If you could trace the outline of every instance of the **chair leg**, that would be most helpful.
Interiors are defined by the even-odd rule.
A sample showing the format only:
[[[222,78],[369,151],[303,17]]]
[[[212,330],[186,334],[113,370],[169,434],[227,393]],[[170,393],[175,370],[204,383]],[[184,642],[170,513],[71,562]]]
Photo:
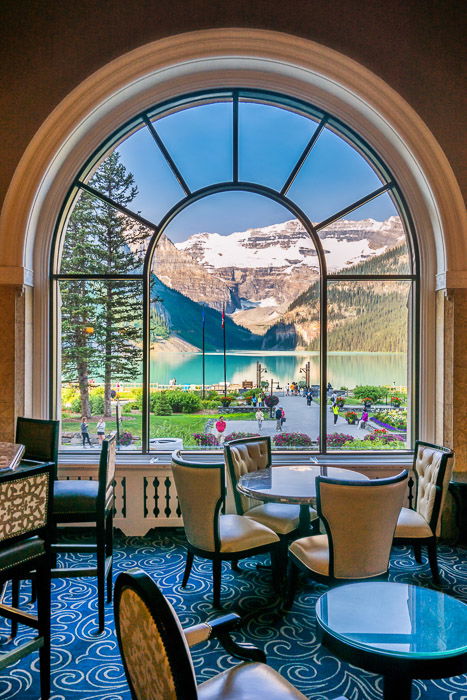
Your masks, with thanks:
[[[113,515],[111,511],[107,515],[106,530],[106,542],[105,549],[106,565],[108,560],[110,563],[107,574],[107,603],[112,603],[112,580],[113,558]]]
[[[42,567],[37,571],[38,577],[36,586],[37,596],[38,633],[43,639],[43,645],[39,651],[40,674],[41,700],[48,700],[50,693],[51,643],[50,644],[51,626],[50,618],[51,614],[51,592],[50,561],[47,566]]]
[[[437,559],[437,546],[436,539],[427,545],[428,553],[428,557],[434,583],[438,585],[440,584],[440,580],[438,564]]]
[[[222,563],[221,559],[213,559],[213,603],[214,607],[219,608],[221,607],[220,599],[221,581]]]
[[[96,539],[97,545],[97,582],[98,604],[98,633],[100,634],[104,631],[105,623],[105,608],[104,610],[106,588],[105,571],[106,556],[105,543],[105,529],[101,522],[97,526],[97,535]]]
[[[185,588],[187,584],[190,575],[194,557],[193,553],[189,550],[187,552],[185,569],[183,578],[182,583],[182,588]]]
[[[14,577],[11,582],[11,592],[12,608],[19,608],[20,579]],[[17,620],[11,620],[11,630],[10,635],[11,639],[15,638],[17,634],[18,628],[18,624]]]
[[[232,560],[231,565],[232,570],[233,570],[236,572],[242,571],[241,570],[239,566],[238,560]]]
[[[417,563],[422,564],[422,548],[420,544],[418,543],[414,543],[413,546],[414,556]]]
[[[298,576],[298,569],[290,559],[288,564],[287,581],[287,585],[284,606],[287,610],[292,606],[294,601],[297,584]]]

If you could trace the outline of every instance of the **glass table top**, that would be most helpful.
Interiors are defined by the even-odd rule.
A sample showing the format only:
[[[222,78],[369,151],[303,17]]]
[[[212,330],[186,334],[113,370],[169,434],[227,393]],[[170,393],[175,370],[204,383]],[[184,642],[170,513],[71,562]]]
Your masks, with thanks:
[[[301,503],[308,503],[316,497],[316,477],[321,475],[344,480],[361,481],[367,481],[369,477],[354,471],[332,467],[325,467],[304,465],[278,466],[245,474],[240,477],[237,487],[239,491],[247,495],[264,500],[269,500]]]
[[[380,654],[408,658],[442,658],[467,653],[467,605],[453,597],[434,590],[408,584],[381,582],[367,582],[340,586],[330,590],[319,598],[316,607],[318,624],[329,634],[351,646]]]

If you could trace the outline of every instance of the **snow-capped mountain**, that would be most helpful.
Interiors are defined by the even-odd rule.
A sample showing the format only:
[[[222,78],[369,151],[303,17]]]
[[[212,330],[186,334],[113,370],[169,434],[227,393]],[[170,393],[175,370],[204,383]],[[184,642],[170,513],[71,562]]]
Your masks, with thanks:
[[[291,274],[299,267],[305,266],[315,273],[319,273],[318,256],[312,241],[297,219],[265,227],[224,235],[216,233],[200,233],[190,236],[186,241],[175,244],[178,249],[187,253],[208,272],[219,274],[221,268],[259,269],[257,268],[280,269],[282,273]],[[400,218],[394,216],[382,222],[371,219],[358,221],[348,220],[341,220],[320,231],[319,236],[325,252],[328,272],[335,272],[379,254],[403,242],[405,235]]]

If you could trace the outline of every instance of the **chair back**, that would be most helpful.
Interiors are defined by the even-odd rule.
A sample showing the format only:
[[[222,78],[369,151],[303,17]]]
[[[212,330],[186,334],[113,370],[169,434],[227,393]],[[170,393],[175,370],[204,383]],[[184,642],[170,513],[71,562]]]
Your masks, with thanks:
[[[97,501],[98,501],[97,507],[103,512],[103,509],[113,506],[116,453],[116,437],[115,435],[108,438],[102,442],[99,463],[99,468],[98,477],[99,485]]]
[[[210,552],[219,551],[220,547],[219,522],[219,515],[225,500],[224,463],[203,463],[185,460],[179,451],[175,451],[172,455],[172,470],[183,520],[187,540],[194,547]]]
[[[128,683],[134,700],[194,700],[198,697],[194,672],[189,651],[182,628],[171,605],[148,575],[139,569],[118,574],[115,586],[114,614],[118,642]]]
[[[388,569],[390,552],[397,521],[402,505],[407,485],[408,473],[405,469],[401,474],[391,478],[361,481],[345,481],[320,476],[316,477],[317,501],[317,511],[325,527],[329,542],[329,575],[336,579],[365,579],[384,575]]]
[[[21,540],[35,536],[39,536],[48,542],[48,524],[52,498],[53,465],[49,463],[31,467],[24,471],[3,473],[0,477],[0,548],[13,545]]]
[[[43,462],[52,462],[55,466],[53,475],[56,480],[57,476],[58,448],[60,422],[55,420],[47,420],[18,417],[16,428],[16,443],[23,444],[26,448],[22,459]]]
[[[413,470],[416,484],[414,508],[426,521],[435,535],[439,536],[441,528],[441,515],[452,470],[452,460],[448,468],[448,459],[454,455],[448,448],[438,446],[427,442],[417,441],[415,445]]]
[[[233,492],[237,515],[238,514],[242,515],[253,507],[262,503],[261,501],[250,498],[240,493],[237,489],[237,483],[242,475],[270,467],[271,465],[271,440],[269,436],[259,437],[241,438],[230,441],[224,445],[224,449],[225,461],[227,465]]]

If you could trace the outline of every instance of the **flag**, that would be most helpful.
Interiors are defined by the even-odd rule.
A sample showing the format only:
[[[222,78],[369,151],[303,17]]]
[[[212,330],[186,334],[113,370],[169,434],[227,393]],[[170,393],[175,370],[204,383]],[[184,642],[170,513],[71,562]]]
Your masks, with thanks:
[[[222,322],[221,327],[224,328],[225,326],[225,303],[223,303],[222,316]]]

